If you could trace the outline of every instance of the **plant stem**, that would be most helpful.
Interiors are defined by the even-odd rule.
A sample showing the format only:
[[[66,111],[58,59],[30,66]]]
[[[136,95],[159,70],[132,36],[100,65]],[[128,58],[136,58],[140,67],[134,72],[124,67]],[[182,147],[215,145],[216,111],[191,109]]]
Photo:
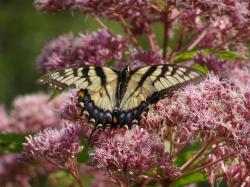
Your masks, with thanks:
[[[171,127],[170,128],[170,135],[171,133],[170,139],[171,137],[170,146],[170,152],[169,150],[170,157],[172,157],[173,149],[173,141],[174,137],[173,139],[174,135],[174,134]]]
[[[188,176],[189,176],[197,172],[198,172],[202,171],[208,167],[209,167],[217,163],[230,157],[233,155],[234,155],[234,153],[230,153],[232,154],[226,155],[223,157],[213,162],[207,164],[203,166],[197,168],[192,171],[182,175],[174,179],[175,181],[185,177]]]
[[[189,168],[195,161],[196,160],[201,156],[210,144],[212,142],[208,141],[207,141],[195,155],[182,166],[181,169],[182,172]]]
[[[165,62],[166,59],[167,53],[168,44],[169,36],[169,34],[168,36],[169,28],[169,22],[168,18],[169,12],[169,7],[166,1],[165,2],[165,6],[164,19],[165,17],[164,24],[164,35],[163,48],[163,52],[162,56]]]
[[[73,177],[80,187],[84,187],[80,179],[79,173],[77,171],[77,174],[75,173],[70,172]]]
[[[152,51],[159,51],[159,47],[156,40],[155,36],[151,30],[149,26],[148,25],[149,31],[147,34],[148,39],[151,47]]]
[[[103,28],[107,30],[109,30],[107,26],[104,24],[102,20],[95,15],[94,14],[92,15],[98,24]]]
[[[120,187],[129,187],[127,183],[122,181],[119,181]]]
[[[132,32],[130,28],[129,27],[128,23],[126,21],[121,15],[117,14],[116,15],[117,19],[118,18],[125,30],[128,34],[132,43],[138,48],[142,48],[141,47],[138,41],[135,36]]]
[[[168,61],[170,62],[172,57],[175,52],[175,51],[179,51],[181,49],[183,42],[183,37],[185,32],[186,26],[187,25],[184,25],[181,30],[180,34],[177,41],[173,47],[171,53],[168,55],[167,60]]]
[[[208,31],[205,29],[197,36],[197,37],[189,46],[187,49],[189,51],[191,51],[195,46],[196,48],[196,46],[206,35]]]
[[[66,163],[65,167],[73,177],[80,187],[84,187],[81,181],[77,165],[77,161],[74,159],[71,160],[67,163]]]
[[[206,24],[202,29],[201,31],[196,37],[192,43],[188,46],[183,48],[180,52],[182,52],[186,50],[189,51],[193,49],[206,35],[208,31],[207,30],[208,26],[209,28],[209,24]]]

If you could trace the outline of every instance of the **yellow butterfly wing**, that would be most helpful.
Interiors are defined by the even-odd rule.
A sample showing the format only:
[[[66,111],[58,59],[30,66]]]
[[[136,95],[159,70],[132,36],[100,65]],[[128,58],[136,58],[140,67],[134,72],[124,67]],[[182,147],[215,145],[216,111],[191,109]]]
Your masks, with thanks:
[[[141,104],[146,103],[150,104],[155,103],[161,98],[168,94],[170,94],[175,90],[182,86],[187,84],[192,81],[198,80],[202,75],[193,69],[175,65],[169,65],[165,64],[163,65],[159,65],[147,66],[139,69],[132,72],[131,76],[127,84],[127,88],[122,99],[120,103],[120,109],[126,112],[134,109],[140,107]]]
[[[67,68],[59,71],[50,73],[40,78],[38,81],[43,84],[48,83],[50,87],[62,91],[67,88],[73,85],[77,88],[86,92],[89,98],[88,99],[92,101],[93,105],[99,109],[105,111],[112,111],[117,103],[116,92],[118,91],[116,90],[118,82],[118,75],[117,71],[107,67],[93,66],[87,66],[85,67]]]

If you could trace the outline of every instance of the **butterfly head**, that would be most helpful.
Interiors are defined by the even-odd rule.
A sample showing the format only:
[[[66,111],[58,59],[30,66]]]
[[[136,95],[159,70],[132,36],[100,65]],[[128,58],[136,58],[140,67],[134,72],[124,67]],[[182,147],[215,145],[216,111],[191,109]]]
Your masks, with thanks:
[[[128,65],[124,68],[123,73],[127,79],[131,73],[131,69]]]

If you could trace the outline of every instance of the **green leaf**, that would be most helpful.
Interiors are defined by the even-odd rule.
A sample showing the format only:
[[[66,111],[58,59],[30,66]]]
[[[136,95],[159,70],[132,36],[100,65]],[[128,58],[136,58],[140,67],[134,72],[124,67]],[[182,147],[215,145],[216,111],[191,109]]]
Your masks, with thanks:
[[[180,167],[190,159],[197,151],[197,149],[198,151],[200,147],[200,143],[199,142],[189,145],[187,145],[178,155],[175,160],[174,163],[177,167]]]
[[[0,132],[0,143],[4,142],[8,143],[17,142],[24,142],[25,140],[25,136],[27,135],[16,134],[12,133],[8,134],[1,134]]]
[[[51,183],[49,180],[47,180],[46,187],[57,187],[55,186],[66,187],[71,186],[73,181],[75,180],[73,178],[68,172],[64,171],[60,170],[62,171],[54,172],[56,173],[51,173],[49,177],[55,181],[56,181],[56,184]]]
[[[174,62],[172,63],[178,63],[183,61],[192,59],[199,51],[200,50],[193,50],[195,51],[190,51],[184,52],[176,56]]]
[[[235,60],[246,60],[246,57],[243,56],[239,53],[235,51],[230,51],[218,50],[214,50],[212,49],[208,51],[208,54],[210,54],[214,55],[218,58],[222,60],[234,61]]]
[[[19,153],[23,150],[23,146],[22,145],[25,141],[25,135],[15,134],[0,134],[0,153],[14,152]]]
[[[180,62],[192,59],[193,57],[197,55],[198,52],[200,52],[206,55],[211,55],[215,56],[219,59],[224,60],[234,61],[235,60],[246,60],[246,57],[242,56],[242,55],[235,51],[216,50],[213,49],[205,49],[203,50],[199,50],[187,51],[180,54],[176,56],[174,62],[172,63],[180,63]]]
[[[188,176],[187,176],[178,180],[172,184],[170,185],[173,187],[180,187],[194,183],[202,182],[203,181],[207,181],[207,177],[205,177],[202,173],[198,173],[198,172],[192,175]]]
[[[60,93],[60,92],[56,90],[53,90],[53,91],[48,101],[50,102],[51,101],[56,97],[61,94]]]
[[[83,149],[81,153],[79,155],[78,153],[77,160],[79,162],[86,162],[89,158],[89,154],[88,153],[89,149],[89,145],[87,144],[85,140],[82,139],[81,141],[81,145],[83,145]]]
[[[196,63],[195,64],[194,63],[192,67],[197,70],[198,70],[203,73],[205,73],[205,74],[209,72],[208,68],[206,66]]]

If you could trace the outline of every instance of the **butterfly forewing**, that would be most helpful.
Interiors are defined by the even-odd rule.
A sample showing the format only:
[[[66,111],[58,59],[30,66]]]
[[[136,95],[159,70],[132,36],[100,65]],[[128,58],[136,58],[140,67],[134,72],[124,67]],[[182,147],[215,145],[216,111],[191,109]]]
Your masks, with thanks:
[[[67,88],[71,86],[87,91],[88,96],[90,100],[94,101],[94,105],[102,110],[108,110],[112,111],[112,110],[117,103],[116,94],[116,90],[118,78],[118,74],[116,71],[106,67],[92,66],[88,66],[84,67],[72,68],[67,68],[59,71],[50,73],[40,78],[38,81],[43,84],[48,83],[50,87],[62,91]]]
[[[189,68],[173,65],[155,65],[153,66],[149,66],[138,69],[133,72],[128,83],[127,89],[121,102],[120,108],[125,111],[130,111],[139,106],[142,102],[147,101],[150,103],[154,103],[158,101],[158,99],[184,85],[202,76],[201,74]]]

